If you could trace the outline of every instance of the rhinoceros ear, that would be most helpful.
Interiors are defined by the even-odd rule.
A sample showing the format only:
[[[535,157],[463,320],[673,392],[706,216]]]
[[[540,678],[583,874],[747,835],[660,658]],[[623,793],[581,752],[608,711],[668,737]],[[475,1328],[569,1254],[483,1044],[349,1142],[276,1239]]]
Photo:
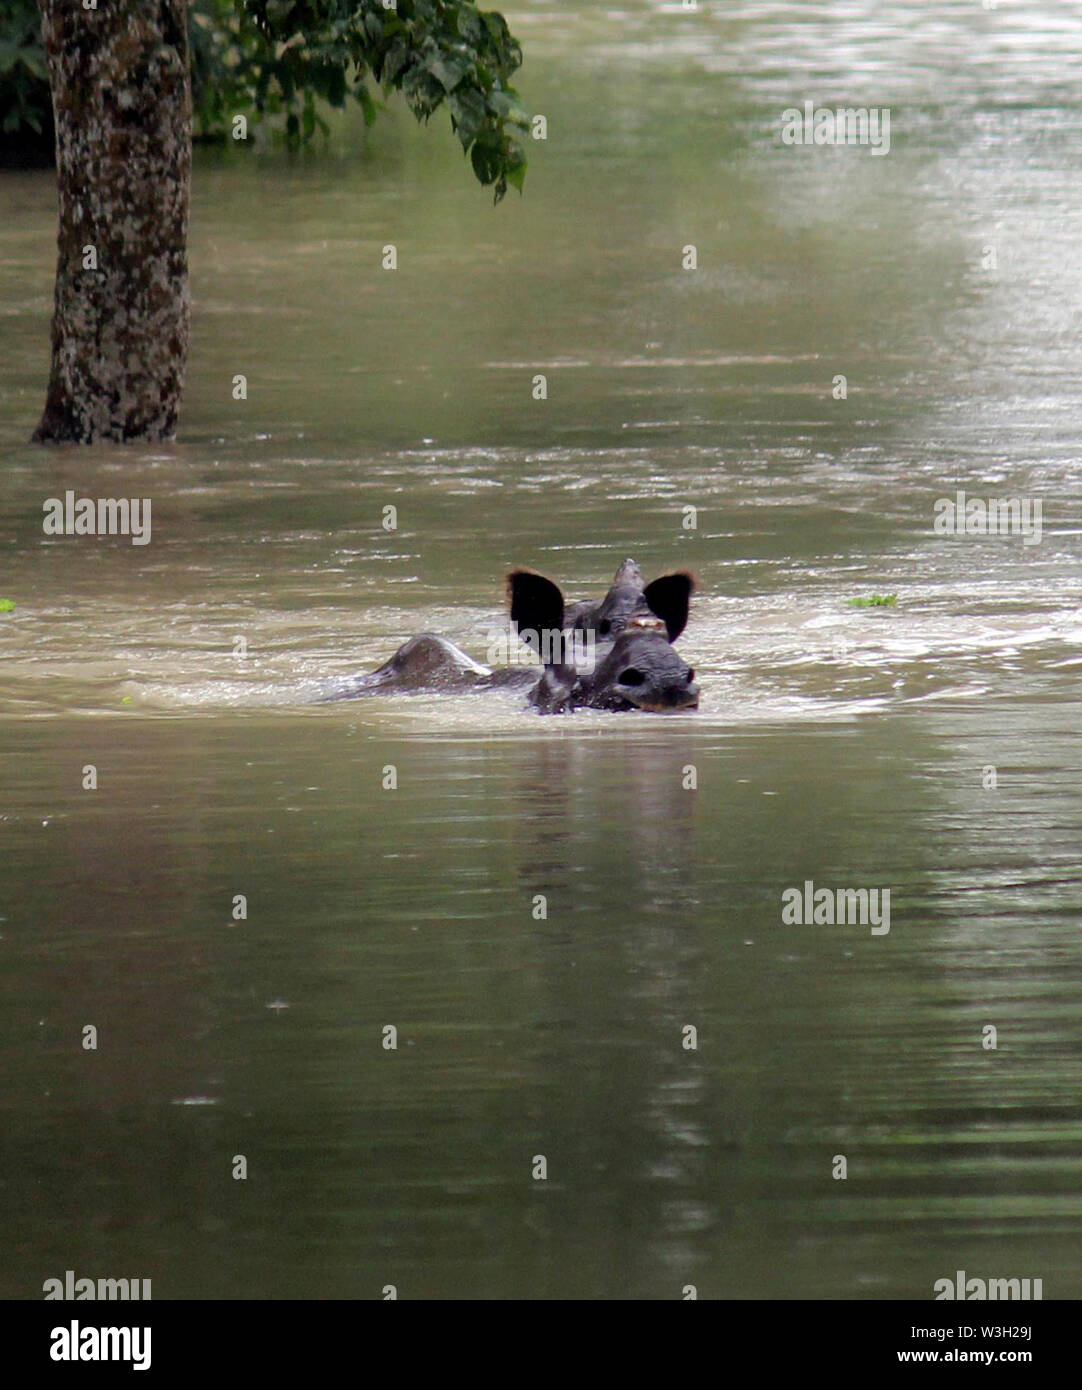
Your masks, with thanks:
[[[551,651],[556,638],[550,637],[547,645],[541,635],[546,632],[559,635],[563,627],[564,601],[560,589],[549,579],[528,570],[517,570],[510,573],[507,580],[511,621],[528,647],[540,655],[543,650]]]
[[[669,642],[674,642],[687,625],[690,597],[695,587],[695,578],[688,572],[679,572],[658,578],[645,587],[644,596],[652,612],[664,621]]]

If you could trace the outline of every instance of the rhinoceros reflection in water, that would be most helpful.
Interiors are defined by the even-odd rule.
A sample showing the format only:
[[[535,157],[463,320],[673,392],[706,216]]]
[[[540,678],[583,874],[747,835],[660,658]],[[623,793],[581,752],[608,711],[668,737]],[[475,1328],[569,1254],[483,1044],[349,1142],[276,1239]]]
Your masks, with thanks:
[[[559,587],[546,577],[527,570],[515,570],[508,575],[511,620],[523,642],[545,662],[540,677],[535,666],[494,669],[479,663],[446,638],[426,633],[410,639],[378,670],[357,678],[330,699],[346,699],[380,693],[520,688],[528,691],[529,702],[544,713],[564,712],[578,708],[672,711],[697,708],[700,693],[693,672],[670,646],[685,628],[694,580],[688,573],[674,573],[645,584],[640,569],[630,558],[621,565],[607,594],[599,603],[581,602],[567,608]]]

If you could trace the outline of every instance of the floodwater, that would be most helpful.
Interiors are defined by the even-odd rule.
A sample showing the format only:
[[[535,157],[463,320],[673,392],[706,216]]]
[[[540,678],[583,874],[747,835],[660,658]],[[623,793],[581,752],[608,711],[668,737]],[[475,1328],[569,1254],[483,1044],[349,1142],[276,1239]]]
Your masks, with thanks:
[[[372,133],[340,123],[329,148],[197,151],[191,239],[194,345],[178,443],[149,450],[30,448],[46,380],[55,197],[49,174],[0,174],[0,595],[17,605],[0,616],[0,1085],[0,1293],[36,1299],[50,1276],[152,1278],[154,1298],[279,1297],[671,1298],[930,1298],[939,1277],[1042,1278],[1045,1299],[1082,1296],[1082,499],[1082,5],[949,2],[557,5],[508,8],[527,55],[519,91],[549,127],[534,149],[525,194],[492,208],[439,117],[420,131],[394,99]],[[704,688],[696,714],[536,716],[513,694],[307,703],[318,682],[378,666],[411,632],[444,632],[481,660],[503,617],[502,574],[513,564],[543,569],[574,599],[599,593],[627,554],[652,575],[691,567],[701,586],[680,648]],[[152,499],[152,542],[42,535],[42,502],[66,492]],[[805,103],[891,109],[890,149],[783,145],[781,112]],[[783,893],[814,887],[891,890],[889,928],[783,922]],[[1041,503],[1041,535],[937,535],[936,501],[957,495]]]

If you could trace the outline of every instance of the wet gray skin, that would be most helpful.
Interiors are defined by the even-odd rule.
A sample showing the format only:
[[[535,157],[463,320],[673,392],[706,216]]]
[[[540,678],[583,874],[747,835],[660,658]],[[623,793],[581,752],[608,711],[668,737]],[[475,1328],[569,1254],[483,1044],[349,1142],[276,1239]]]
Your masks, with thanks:
[[[537,681],[536,669],[529,667],[494,669],[476,661],[450,640],[432,633],[423,633],[409,639],[377,670],[351,679],[343,688],[327,695],[324,700],[341,700],[382,693],[458,692],[473,689],[529,687]]]
[[[663,711],[697,708],[699,693],[693,672],[670,646],[685,628],[693,580],[686,574],[669,575],[642,588],[641,575],[633,561],[625,561],[594,617],[579,613],[578,622],[600,621],[602,614],[622,617],[625,627],[611,640],[604,640],[599,627],[593,666],[578,664],[576,648],[568,643],[547,664],[543,675],[529,695],[530,702],[544,713],[566,712],[578,708]],[[526,645],[539,651],[538,634],[558,634],[568,628],[562,592],[551,580],[528,571],[514,571],[508,579],[512,621]]]
[[[535,667],[515,667],[495,670],[479,663],[446,638],[424,633],[410,639],[379,669],[356,678],[324,698],[331,701],[382,693],[508,688],[529,689],[529,702],[543,713],[565,712],[578,708],[667,711],[697,707],[699,691],[693,672],[669,646],[685,627],[693,581],[687,574],[667,575],[645,587],[636,562],[627,559],[618,571],[612,587],[599,604],[579,604],[566,612],[561,591],[551,580],[527,570],[513,571],[508,577],[511,619],[528,647],[549,654],[538,640],[539,633],[556,640],[552,658],[539,679]],[[592,666],[581,661],[581,652],[558,639],[572,629],[597,636]]]
[[[564,626],[570,630],[594,634],[598,640],[611,640],[630,627],[666,633],[671,642],[686,623],[688,602],[694,589],[694,578],[685,571],[664,576],[647,585],[636,562],[628,557],[619,568],[608,592],[600,602],[586,601],[574,604],[565,611]],[[676,632],[666,630],[669,624],[677,628]],[[680,621],[681,606],[684,615]]]
[[[582,703],[595,707],[618,710],[629,709],[663,712],[698,708],[700,688],[695,680],[695,671],[686,664],[661,634],[630,631],[618,637],[607,657],[598,665],[594,675],[580,678],[583,695]]]
[[[654,712],[673,712],[698,708],[699,692],[694,670],[685,663],[660,632],[632,630],[621,634],[611,646],[599,648],[599,658],[592,672],[582,672],[569,665],[550,665],[529,696],[530,702],[545,713],[567,712],[578,708],[593,708],[617,711],[638,710]]]

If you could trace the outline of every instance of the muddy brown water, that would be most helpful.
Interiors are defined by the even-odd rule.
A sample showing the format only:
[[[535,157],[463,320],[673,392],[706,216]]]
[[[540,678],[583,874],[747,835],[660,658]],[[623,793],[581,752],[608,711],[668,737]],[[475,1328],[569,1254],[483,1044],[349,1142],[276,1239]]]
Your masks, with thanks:
[[[1041,1277],[1046,1299],[1081,1294],[1082,596],[1080,584],[1082,6],[868,3],[807,6],[528,5],[507,12],[528,54],[519,89],[548,122],[522,197],[492,210],[442,128],[421,132],[394,106],[371,134],[339,127],[328,151],[197,152],[192,241],[195,337],[180,440],[152,450],[44,451],[28,447],[45,378],[55,191],[44,173],[0,176],[0,444],[5,458],[0,535],[0,705],[2,1293],[35,1299],[49,1276],[151,1277],[155,1297],[476,1297],[709,1297],[928,1298],[941,1276]],[[515,563],[543,569],[577,598],[601,591],[626,554],[651,575],[690,566],[701,583],[681,649],[704,688],[696,714],[537,718],[513,694],[306,703],[319,681],[378,666],[411,632],[440,631],[481,659],[502,615],[502,572]],[[788,148],[778,139],[781,112],[807,101],[892,108],[891,148]],[[42,535],[42,502],[66,492],[152,498],[151,542]],[[782,922],[782,893],[804,886],[891,889],[890,930]],[[956,495],[1041,501],[1041,538],[936,535],[935,504]],[[849,607],[871,594],[898,596],[889,608]]]

